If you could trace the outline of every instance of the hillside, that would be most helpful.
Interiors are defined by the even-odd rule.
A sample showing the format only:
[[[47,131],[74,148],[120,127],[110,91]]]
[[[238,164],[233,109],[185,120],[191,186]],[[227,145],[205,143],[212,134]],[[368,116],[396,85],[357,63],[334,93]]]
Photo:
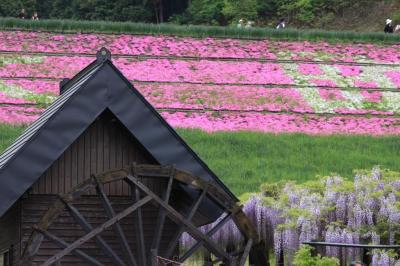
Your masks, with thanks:
[[[400,5],[398,0],[359,0],[355,1],[341,0],[239,0],[186,0],[132,1],[119,0],[113,1],[73,0],[66,1],[56,0],[44,0],[40,1],[22,0],[18,1],[10,0],[2,0],[0,4],[0,17],[18,17],[22,8],[26,9],[26,17],[30,18],[34,11],[38,11],[40,19],[71,19],[77,21],[87,20],[92,21],[100,20],[109,22],[113,21],[149,23],[168,23],[188,25],[202,25],[223,26],[236,25],[240,19],[255,21],[255,26],[264,27],[268,25],[274,29],[279,18],[285,18],[288,26],[299,29],[332,29],[338,31],[358,31],[367,32],[376,31],[381,32],[387,17],[393,18],[395,23],[400,23]]]
[[[388,18],[392,18],[396,24],[400,24],[400,1],[371,1],[367,4],[363,4],[361,0],[361,2],[357,7],[345,9],[342,13],[337,15],[330,21],[325,23],[323,22],[316,23],[315,28],[322,28],[332,30],[348,30],[362,32],[378,32],[382,31],[385,25],[385,20]]]
[[[349,176],[354,168],[370,168],[378,164],[398,171],[400,120],[400,57],[400,45],[363,44],[268,40],[248,40],[228,38],[203,38],[118,34],[93,34],[14,31],[2,31],[0,38],[6,41],[0,43],[0,122],[3,126],[0,135],[3,148],[13,139],[22,127],[27,126],[41,114],[57,97],[60,79],[71,77],[96,58],[94,54],[100,47],[106,46],[112,53],[114,63],[133,84],[170,124],[175,127],[194,148],[237,194],[256,189],[262,182],[285,179],[307,180],[334,172]]]

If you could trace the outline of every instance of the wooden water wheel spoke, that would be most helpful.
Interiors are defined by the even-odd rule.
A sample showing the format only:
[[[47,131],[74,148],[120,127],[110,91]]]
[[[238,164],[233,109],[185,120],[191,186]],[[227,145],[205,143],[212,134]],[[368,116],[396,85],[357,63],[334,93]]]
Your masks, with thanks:
[[[184,225],[180,225],[180,226],[172,239],[168,248],[164,256],[168,258],[173,254],[175,247],[176,244],[178,243],[181,236],[184,231],[185,227]],[[197,211],[199,206],[202,201],[207,193],[207,188],[201,192],[201,193],[197,199],[190,208],[190,212],[187,216],[188,221],[191,221],[193,217]]]
[[[160,206],[158,216],[157,223],[154,236],[153,235],[152,249],[157,250],[159,249],[159,245],[161,238],[165,220],[166,212],[165,214],[165,209]],[[164,194],[163,198],[164,202],[168,204],[169,202],[171,192],[175,174],[175,167],[171,166],[169,179],[168,182],[167,188]]]
[[[129,263],[129,265],[137,266],[137,263],[133,255],[130,247],[126,237],[122,228],[118,221],[115,225],[114,225],[116,233],[122,249],[124,252],[126,258]],[[96,184],[96,190],[101,199],[104,208],[109,219],[115,217],[115,212],[112,206],[110,201],[104,191],[102,186],[94,175],[91,177],[95,180]]]
[[[244,266],[247,258],[250,252],[251,247],[253,243],[253,240],[252,239],[248,239],[247,243],[243,252],[240,260],[238,266]]]
[[[146,254],[144,237],[142,211],[140,207],[139,207],[137,211],[134,213],[135,225],[135,231],[137,247],[139,255],[138,254],[139,260],[139,264],[142,265],[146,265]],[[132,197],[134,202],[138,202],[140,199],[140,192],[139,188],[132,183],[130,183],[130,185],[132,193]]]
[[[126,265],[123,261],[113,250],[100,235],[95,235],[95,241],[100,247],[104,253],[112,259],[115,265],[126,266]],[[77,209],[70,203],[63,201],[64,203],[71,215],[75,220],[83,229],[86,233],[93,231],[93,227],[91,225]]]
[[[197,240],[203,242],[215,255],[219,257],[223,257],[229,260],[229,255],[220,247],[212,241],[206,236],[189,221],[185,218],[178,212],[172,207],[161,199],[154,193],[148,188],[144,185],[136,178],[131,175],[128,175],[127,178],[132,182],[139,188],[149,196],[169,213],[169,217],[174,220],[179,224],[183,224],[186,228],[189,234]]]
[[[179,262],[183,263],[185,261],[192,255],[204,244],[203,241],[199,241],[194,245],[183,255],[179,258]],[[224,225],[231,219],[232,214],[228,214],[216,225],[205,235],[208,237],[212,237],[214,233],[215,233]],[[225,256],[222,257],[227,258],[230,256],[227,253]]]
[[[129,215],[134,212],[140,207],[153,199],[150,195],[145,197],[115,216],[111,219],[101,225],[75,241],[63,250],[54,255],[41,265],[44,266],[49,266],[54,263],[58,261],[63,257],[68,254],[89,240],[97,236],[104,231],[115,224],[115,223]]]
[[[50,240],[58,245],[63,248],[67,248],[70,244],[61,239],[47,231],[41,229],[37,227],[34,227],[34,229],[42,234],[49,240]],[[73,254],[87,262],[91,265],[100,266],[104,266],[104,265],[94,258],[90,256],[81,250],[76,249],[72,251],[72,255]]]

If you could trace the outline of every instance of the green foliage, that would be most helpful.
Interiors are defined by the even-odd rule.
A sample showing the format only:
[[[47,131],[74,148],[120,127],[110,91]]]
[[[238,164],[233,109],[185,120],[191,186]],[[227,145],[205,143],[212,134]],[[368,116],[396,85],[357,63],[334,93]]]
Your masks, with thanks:
[[[337,15],[342,12],[346,8],[355,8],[359,1],[333,0],[329,1],[321,0],[275,0],[278,6],[277,13],[283,17],[287,17],[291,24],[299,24],[311,26],[314,22],[318,21],[323,23],[327,23]],[[365,0],[364,6],[372,2],[372,0]]]
[[[256,20],[258,17],[258,8],[259,8],[257,0],[225,0],[224,3],[223,13],[227,20],[231,22],[235,23],[240,19],[252,20]]]
[[[7,148],[22,132],[24,129],[24,127],[14,126],[0,124],[0,150],[1,152]]]
[[[370,5],[374,0],[349,1],[345,0],[230,0],[118,0],[113,1],[103,0],[1,0],[0,5],[0,16],[16,17],[22,8],[26,8],[27,18],[31,16],[34,11],[38,11],[40,18],[87,20],[122,21],[145,22],[169,21],[180,24],[226,25],[236,23],[240,19],[257,21],[261,25],[274,25],[279,18],[284,17],[291,25],[309,27],[329,24],[335,17],[340,16],[345,9],[356,9]],[[399,13],[394,11],[391,15],[397,19]]]
[[[225,23],[223,17],[222,10],[224,6],[224,0],[192,0],[192,1],[186,12],[185,17],[185,23],[190,24],[196,24],[217,25],[221,25]]]
[[[294,257],[293,264],[293,265],[298,266],[339,266],[339,260],[336,258],[324,257],[319,256],[321,255],[313,256],[312,255],[313,248],[309,246],[305,245],[303,245],[296,253]]]

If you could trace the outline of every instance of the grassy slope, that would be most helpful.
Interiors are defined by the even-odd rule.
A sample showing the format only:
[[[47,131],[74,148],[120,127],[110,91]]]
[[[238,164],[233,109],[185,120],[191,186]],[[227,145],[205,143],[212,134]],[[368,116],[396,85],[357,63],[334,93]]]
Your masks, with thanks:
[[[398,162],[400,158],[400,137],[340,136],[310,136],[299,134],[288,134],[278,135],[249,132],[241,132],[231,133],[225,132],[209,134],[196,130],[179,130],[180,134],[193,148],[237,195],[245,192],[257,190],[260,184],[267,181],[296,180],[301,182],[315,178],[319,175],[327,175],[334,172],[347,177],[352,177],[352,169],[360,169],[371,168],[376,165],[395,170],[400,170]]]
[[[261,183],[270,181],[289,180],[296,180],[300,182],[312,179],[319,175],[325,175],[335,172],[351,178],[353,169],[370,168],[377,165],[400,171],[400,137],[341,136],[308,136],[300,134],[275,135],[250,132],[223,132],[210,134],[197,130],[188,130],[178,129],[179,133],[206,162],[237,195],[247,192],[256,191]],[[0,150],[4,150],[22,131],[23,128],[0,125]]]

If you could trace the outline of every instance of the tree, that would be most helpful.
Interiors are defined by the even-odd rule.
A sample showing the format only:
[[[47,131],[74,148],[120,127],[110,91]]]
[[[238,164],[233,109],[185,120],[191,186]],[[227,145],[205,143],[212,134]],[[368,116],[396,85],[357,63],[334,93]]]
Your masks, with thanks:
[[[224,7],[222,11],[222,12],[226,19],[230,22],[235,22],[240,19],[255,20],[258,18],[258,10],[259,8],[257,0],[225,0],[224,3]]]
[[[224,5],[224,0],[192,0],[187,10],[185,15],[187,19],[187,23],[194,24],[222,25],[224,25],[226,22],[222,12]]]

